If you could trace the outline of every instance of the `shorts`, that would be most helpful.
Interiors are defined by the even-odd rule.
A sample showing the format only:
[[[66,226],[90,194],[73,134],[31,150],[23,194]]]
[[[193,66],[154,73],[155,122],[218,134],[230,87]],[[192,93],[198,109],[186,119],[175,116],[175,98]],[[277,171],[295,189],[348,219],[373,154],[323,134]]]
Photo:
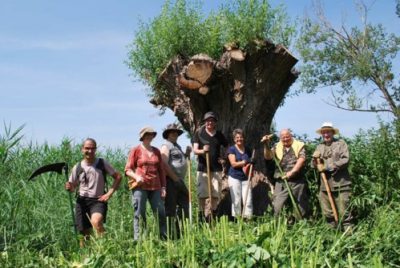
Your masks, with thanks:
[[[103,222],[107,221],[106,220],[107,208],[108,207],[106,202],[102,202],[98,201],[98,198],[94,198],[78,196],[75,209],[75,221],[78,231],[82,232],[83,230],[92,228],[92,226],[88,217],[90,217],[94,213],[99,213],[103,215]]]
[[[198,197],[201,198],[209,198],[208,185],[208,177],[206,172],[197,172],[197,187]],[[212,197],[216,198],[220,198],[220,195],[222,187],[222,172],[211,172],[210,174],[212,179],[211,192]]]

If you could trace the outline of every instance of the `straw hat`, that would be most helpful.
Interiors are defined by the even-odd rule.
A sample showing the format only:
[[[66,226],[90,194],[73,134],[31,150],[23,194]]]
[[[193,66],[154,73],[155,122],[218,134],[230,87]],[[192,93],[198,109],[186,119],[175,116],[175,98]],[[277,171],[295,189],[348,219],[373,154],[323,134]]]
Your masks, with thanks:
[[[320,135],[322,135],[322,130],[332,130],[334,132],[334,136],[335,135],[339,134],[339,130],[333,126],[332,122],[324,122],[321,127],[322,128],[317,129],[316,133]]]
[[[144,138],[145,134],[153,134],[154,136],[154,138],[157,134],[157,132],[151,127],[147,126],[143,128],[142,128],[139,133],[140,141],[143,141],[143,136]]]
[[[168,136],[171,131],[174,131],[178,133],[178,137],[179,136],[183,133],[183,129],[182,131],[176,124],[169,124],[165,129],[162,134],[162,135],[164,139],[168,139]]]

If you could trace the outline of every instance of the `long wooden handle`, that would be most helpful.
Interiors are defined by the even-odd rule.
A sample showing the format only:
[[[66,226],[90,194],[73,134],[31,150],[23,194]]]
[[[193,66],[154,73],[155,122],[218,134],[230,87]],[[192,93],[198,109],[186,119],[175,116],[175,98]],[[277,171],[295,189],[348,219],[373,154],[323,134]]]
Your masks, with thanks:
[[[210,169],[210,160],[209,153],[207,150],[206,155],[206,164],[207,168],[208,186],[208,192],[210,200],[210,207],[211,211],[210,215],[212,220],[212,209],[213,211],[212,196],[211,185],[212,181]]]
[[[275,154],[273,154],[273,157],[275,164],[279,171],[282,179],[288,192],[289,197],[295,210],[295,212],[297,215],[298,219],[302,219],[303,217],[301,213],[298,205],[294,197],[290,186],[287,181],[288,180],[284,178],[285,176],[285,175]]]
[[[338,214],[335,203],[333,199],[330,187],[326,176],[325,172],[321,171],[323,172],[320,172],[321,176],[325,186],[328,196],[329,201],[334,215],[334,219],[337,224],[339,220],[338,215]],[[321,164],[321,160],[320,158],[316,158],[317,163],[318,165]]]
[[[249,191],[249,190],[251,187],[251,181],[253,170],[253,165],[251,162],[250,166],[248,178],[248,183],[246,191],[245,198],[242,210],[242,217],[243,217],[247,203],[247,199]],[[255,150],[253,149],[252,155],[251,158],[254,158],[255,154]]]
[[[190,156],[189,156],[187,161],[188,167],[188,190],[189,208],[189,223],[192,224],[192,205],[191,186],[191,163]]]

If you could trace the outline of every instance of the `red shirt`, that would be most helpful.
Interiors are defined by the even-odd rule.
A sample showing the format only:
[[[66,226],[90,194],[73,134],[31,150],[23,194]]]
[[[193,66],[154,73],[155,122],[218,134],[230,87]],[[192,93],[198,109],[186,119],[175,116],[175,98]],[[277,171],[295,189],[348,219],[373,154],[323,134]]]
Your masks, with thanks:
[[[159,190],[163,187],[166,187],[166,176],[160,152],[157,148],[152,146],[153,153],[149,155],[147,150],[146,150],[140,145],[131,149],[128,158],[125,168],[125,172],[130,169],[143,178],[143,184],[138,188],[145,190]]]

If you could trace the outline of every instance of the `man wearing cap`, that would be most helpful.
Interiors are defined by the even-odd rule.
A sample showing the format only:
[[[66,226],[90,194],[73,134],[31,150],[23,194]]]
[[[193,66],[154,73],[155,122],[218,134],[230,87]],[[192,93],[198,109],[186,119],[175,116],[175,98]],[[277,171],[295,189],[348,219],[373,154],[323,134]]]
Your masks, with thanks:
[[[325,122],[316,132],[322,136],[322,143],[318,145],[313,155],[312,166],[318,169],[319,172],[325,172],[331,192],[339,214],[339,219],[345,228],[351,227],[351,215],[349,209],[349,204],[351,193],[351,182],[348,169],[349,159],[349,152],[347,144],[344,140],[334,138],[334,135],[339,134],[339,130],[333,127],[332,122]],[[327,190],[324,183],[320,183],[320,188],[319,197],[323,215],[325,216],[329,224],[335,227],[333,212],[329,200]],[[318,157],[322,160],[319,165],[317,161]]]
[[[169,224],[169,233],[171,237],[178,238],[180,234],[180,223],[182,226],[182,221],[178,220],[179,219],[188,218],[189,212],[189,193],[184,181],[187,169],[187,164],[186,157],[190,155],[191,149],[188,145],[186,149],[186,153],[182,152],[181,146],[177,143],[178,137],[184,132],[175,124],[169,124],[162,133],[163,138],[165,139],[165,143],[161,147],[161,155],[165,164],[165,170],[167,175],[166,180],[167,185],[166,190],[165,209]]]
[[[146,226],[146,205],[148,199],[154,214],[157,214],[159,225],[160,238],[166,238],[166,218],[164,205],[162,200],[166,195],[166,181],[163,161],[159,150],[155,147],[151,145],[151,143],[157,133],[152,127],[145,127],[140,130],[139,136],[141,144],[131,149],[125,168],[125,173],[129,178],[128,184],[131,191],[132,189],[132,203],[134,210],[134,219],[133,224],[134,236],[134,240],[139,240],[140,236],[140,228]]]
[[[273,201],[274,215],[278,217],[289,196],[288,189],[285,188],[283,180],[287,180],[288,184],[297,203],[302,217],[307,217],[309,212],[308,195],[308,187],[307,182],[304,176],[304,167],[306,159],[306,155],[304,145],[304,143],[298,140],[294,139],[289,129],[282,129],[280,132],[280,141],[276,144],[272,150],[269,147],[269,140],[270,136],[266,135],[261,142],[264,142],[264,158],[268,161],[272,161],[275,157],[278,163],[279,161],[280,168],[273,165],[267,165],[275,167],[274,174],[274,179],[276,180],[275,189],[273,196]]]
[[[204,125],[196,132],[193,138],[193,151],[198,156],[197,189],[199,200],[199,214],[201,218],[205,217],[207,221],[211,220],[216,211],[220,197],[220,193],[222,185],[222,166],[220,162],[222,146],[223,147],[227,148],[228,144],[227,140],[223,134],[216,129],[218,119],[216,114],[213,112],[207,112],[203,118]],[[206,154],[209,154],[209,165],[211,185],[211,199],[209,193]]]

